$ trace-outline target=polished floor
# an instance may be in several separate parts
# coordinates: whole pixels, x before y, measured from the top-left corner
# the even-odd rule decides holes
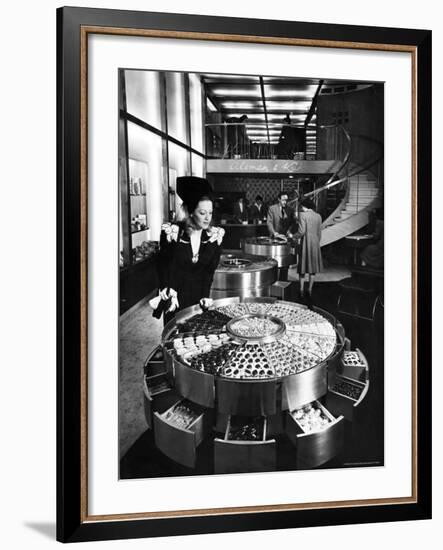
[[[158,345],[163,324],[152,317],[148,304],[144,304],[122,316],[120,327],[119,445],[120,451],[120,479],[150,477],[213,474],[213,453],[212,442],[203,443],[199,450],[199,459],[196,468],[192,470],[174,463],[155,448],[151,431],[147,429],[144,416],[142,383],[144,359]],[[352,317],[337,311],[338,297],[343,294],[339,309],[353,311],[354,297],[347,303],[342,284],[354,280],[349,277],[343,281],[321,282],[314,287],[313,304],[325,309],[338,317],[345,327],[346,335],[351,341],[352,349],[360,348],[367,358],[370,366],[370,384],[365,406],[366,414],[361,417],[359,425],[347,430],[343,454],[323,466],[328,468],[366,466],[379,466],[383,465],[384,373],[383,358],[384,354],[383,335],[383,300],[377,300],[374,319],[370,321],[359,317]],[[277,440],[278,454],[277,470],[293,470],[293,448],[284,436]],[[373,293],[363,294],[359,309],[360,316],[372,315]],[[288,299],[299,302],[297,282],[293,282]]]

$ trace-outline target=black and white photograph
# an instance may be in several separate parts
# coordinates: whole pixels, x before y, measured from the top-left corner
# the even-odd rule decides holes
[[[2,36],[3,85],[2,256],[2,443],[2,548],[42,550],[82,541],[82,548],[194,550],[296,548],[372,550],[392,546],[415,550],[427,540],[439,540],[443,515],[439,394],[443,385],[442,369],[436,368],[443,288],[432,284],[432,269],[439,274],[442,188],[432,183],[432,152],[443,146],[439,123],[443,108],[436,91],[443,85],[441,66],[443,21],[436,2],[395,4],[377,0],[364,4],[343,0],[302,3],[279,0],[271,3],[237,2],[111,0],[34,3],[6,4]]]
[[[119,257],[119,374],[118,403],[119,480],[322,469],[372,468],[384,466],[384,119],[385,87],[382,81],[358,81],[313,77],[180,72],[119,68],[118,77]]]

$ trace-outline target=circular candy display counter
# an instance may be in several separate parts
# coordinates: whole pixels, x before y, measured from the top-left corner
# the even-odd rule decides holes
[[[242,298],[255,296],[256,297],[269,296],[271,286],[277,279],[278,274],[277,261],[266,257],[250,254],[240,251],[225,251],[221,256],[219,264],[215,272],[211,290],[211,298],[218,299],[228,297],[238,296]]]
[[[295,263],[295,257],[292,252],[292,244],[286,240],[265,236],[260,237],[255,237],[244,239],[242,242],[242,248],[245,253],[259,255],[275,259],[277,262],[279,268],[287,267]]]
[[[289,441],[293,447],[293,468],[318,466],[330,460],[340,452],[344,437],[344,418],[353,421],[368,389],[366,360],[359,350],[347,362],[347,376],[343,375],[344,359],[350,352],[344,350],[345,338],[343,327],[326,311],[272,298],[237,298],[218,299],[208,311],[202,311],[197,305],[182,311],[164,328],[161,347],[156,352],[160,362],[163,355],[164,372],[150,370],[157,363],[151,358],[145,366],[145,410],[148,423],[154,430],[155,443],[163,453],[183,465],[195,467],[199,445],[205,440],[214,443],[214,473],[231,472],[268,471],[276,469],[280,440]],[[349,376],[355,367],[356,377]]]

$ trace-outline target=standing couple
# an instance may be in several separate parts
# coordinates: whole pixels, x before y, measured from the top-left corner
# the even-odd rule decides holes
[[[270,206],[268,210],[267,225],[271,236],[278,238],[300,239],[299,254],[297,267],[297,271],[299,275],[300,289],[300,296],[304,298],[304,288],[305,276],[308,275],[308,293],[311,297],[316,274],[322,270],[323,266],[320,244],[321,236],[321,225],[322,221],[321,217],[315,210],[315,205],[313,201],[307,198],[302,198],[299,202],[298,216],[296,217],[294,211],[287,205],[288,199],[288,194],[280,191],[277,204]]]

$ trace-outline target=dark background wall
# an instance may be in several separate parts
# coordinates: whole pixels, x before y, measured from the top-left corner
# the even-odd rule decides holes
[[[383,152],[384,134],[384,84],[380,83],[361,90],[331,95],[320,95],[318,99],[317,116],[317,125],[330,124],[341,124],[352,136],[351,160],[353,164],[363,165],[368,163]],[[319,130],[317,140],[317,152],[318,158],[325,159],[344,158],[346,143],[341,131],[331,131]],[[383,171],[381,165],[380,168],[374,168],[376,175],[380,175],[380,182],[383,183]]]
[[[215,193],[227,193],[244,196],[250,205],[253,203],[256,195],[261,195],[267,204],[272,204],[276,202],[278,194],[281,189],[288,193],[289,197],[292,198],[298,186],[297,179],[271,177],[273,178],[246,176],[218,175],[216,176],[207,175],[213,185]]]

